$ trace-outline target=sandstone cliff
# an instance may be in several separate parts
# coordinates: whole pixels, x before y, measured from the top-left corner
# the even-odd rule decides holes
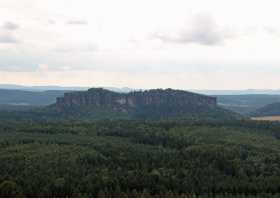
[[[65,93],[63,97],[57,98],[56,106],[61,107],[68,107],[87,106],[92,108],[96,108],[101,107],[111,108],[115,110],[121,109],[122,110],[127,110],[133,108],[143,107],[148,106],[159,106],[196,107],[212,107],[216,106],[216,98],[193,93],[185,91],[169,89],[157,89],[145,91],[138,91],[127,93],[120,93],[114,92],[100,88],[93,88],[86,91]]]
[[[169,119],[174,120],[181,119],[185,120],[188,119],[192,120],[207,119],[234,119],[239,116],[217,106],[216,98],[186,91],[169,89],[156,89],[144,91],[136,91],[128,93],[119,93],[100,88],[93,88],[86,91],[84,91],[65,93],[63,97],[59,97],[54,105],[51,105],[49,109],[52,113],[64,118],[74,120],[87,120],[118,119],[131,119],[136,120],[140,119],[149,120],[162,120]]]

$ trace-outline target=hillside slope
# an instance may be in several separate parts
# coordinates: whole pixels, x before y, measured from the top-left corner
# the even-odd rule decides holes
[[[3,105],[22,105],[29,106],[27,105],[34,106],[42,106],[49,105],[55,102],[56,97],[62,96],[66,91],[60,90],[62,91],[57,90],[51,91],[34,91],[14,90],[0,89],[0,104]]]
[[[256,94],[243,95],[216,95],[218,104],[224,108],[228,109],[233,111],[244,115],[248,115],[253,112],[260,108],[264,107],[266,105],[278,102],[280,102],[280,95],[276,95]]]
[[[255,116],[280,116],[280,102],[276,103],[274,103],[270,104],[258,109],[250,115]]]

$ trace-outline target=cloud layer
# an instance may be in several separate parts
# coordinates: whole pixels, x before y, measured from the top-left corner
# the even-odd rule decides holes
[[[50,83],[56,82],[77,84],[96,83],[110,85],[118,84],[122,86],[130,86],[130,82],[139,87],[146,86],[172,86],[197,88],[198,87],[214,89],[224,85],[230,85],[233,89],[238,78],[242,76],[238,86],[246,88],[258,88],[264,81],[266,87],[272,87],[279,86],[274,79],[280,76],[280,54],[279,0],[271,0],[269,4],[265,0],[255,1],[247,1],[241,0],[229,1],[213,0],[209,1],[201,0],[152,0],[121,0],[117,1],[109,0],[98,1],[90,0],[77,1],[73,0],[52,0],[36,2],[36,0],[0,0],[0,83],[11,82],[28,83],[37,82]],[[215,84],[211,84],[211,80],[215,79]]]

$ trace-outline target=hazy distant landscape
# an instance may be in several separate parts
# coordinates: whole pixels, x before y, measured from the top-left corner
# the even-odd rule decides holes
[[[0,198],[280,198],[280,45],[279,0],[264,1],[176,0],[82,0],[0,0]]]
[[[13,108],[13,106],[46,106],[55,103],[57,97],[61,97],[64,93],[76,91],[84,91],[88,89],[87,87],[70,87],[48,86],[40,86],[32,87],[28,86],[10,85],[0,85],[0,108]],[[217,101],[220,106],[226,109],[228,109],[240,114],[248,116],[255,113],[259,109],[266,106],[271,104],[280,102],[280,95],[278,90],[221,90],[217,91],[213,90],[194,90],[195,93],[198,93],[217,97]],[[135,90],[127,87],[123,88],[109,87],[104,87],[105,89],[121,93],[126,93]],[[136,90],[142,90],[140,89],[134,89]]]

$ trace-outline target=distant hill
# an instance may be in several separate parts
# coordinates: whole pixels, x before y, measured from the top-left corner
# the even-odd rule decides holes
[[[21,89],[12,89],[15,88],[20,88],[16,86],[6,86],[6,88],[13,88],[11,89],[0,88],[0,109],[2,109],[2,107],[6,108],[13,106],[46,106],[55,103],[57,97],[63,96],[64,93],[73,91],[77,91],[74,86],[73,89],[69,90],[65,89],[65,90],[61,89],[65,87],[58,88],[60,87],[38,87],[34,88],[28,87],[21,87]],[[105,89],[109,89],[118,92],[125,93],[131,91],[129,88],[117,88],[109,87]],[[7,105],[7,107],[4,107],[4,105]],[[45,90],[45,89],[49,89],[50,90]]]
[[[16,90],[33,91],[41,91],[58,90],[87,90],[88,88],[88,87],[70,86],[37,86],[26,86],[22,85],[6,84],[0,84],[0,89]]]
[[[194,92],[209,95],[260,95],[280,95],[280,89],[274,89],[276,90],[270,89],[246,89],[242,90],[191,90]]]
[[[205,90],[193,89],[189,91],[196,93],[208,95],[253,95],[257,94],[268,95],[280,95],[280,89],[254,89],[234,90]],[[85,91],[89,89],[89,88],[94,86],[59,86],[55,85],[41,86],[31,86],[12,84],[0,84],[0,89],[20,90],[35,91],[41,91],[56,90]],[[131,91],[140,90],[145,90],[140,88],[138,89],[127,87],[120,87],[104,86],[100,86],[102,87],[109,90],[118,92],[122,92],[126,93]]]
[[[49,90],[56,91],[85,91],[89,89],[91,87],[73,86],[55,86],[57,85],[49,86],[25,86],[21,85],[5,84],[0,84],[0,89],[11,90],[15,90],[30,91],[35,92],[40,91],[38,92],[47,91],[51,91]],[[111,91],[122,92],[126,93],[134,90],[136,90],[128,87],[120,87],[122,88],[116,87],[102,87]]]
[[[56,97],[62,96],[66,91],[61,91],[57,90],[53,91],[48,91],[36,92],[32,91],[14,90],[0,89],[0,105],[6,105],[25,106],[43,106],[51,104],[55,102]]]
[[[274,103],[280,102],[280,95],[276,95],[258,94],[252,94],[248,95],[216,95],[218,104],[224,108],[228,109],[233,111],[244,115],[248,115],[260,108],[261,108],[269,104]]]
[[[258,116],[256,117],[263,116],[280,116],[280,102],[276,103],[274,103],[270,104],[258,109],[250,115],[254,116]]]
[[[122,93],[114,92],[100,88],[95,88],[85,91],[65,93],[63,97],[58,97],[56,103],[50,107],[66,117],[74,119],[84,117],[84,119],[165,119],[189,119],[187,118],[200,119],[206,118],[223,119],[237,117],[237,114],[232,113],[217,106],[216,99],[215,97],[207,96],[186,91],[169,89],[157,89],[145,91],[138,91],[126,93]]]

